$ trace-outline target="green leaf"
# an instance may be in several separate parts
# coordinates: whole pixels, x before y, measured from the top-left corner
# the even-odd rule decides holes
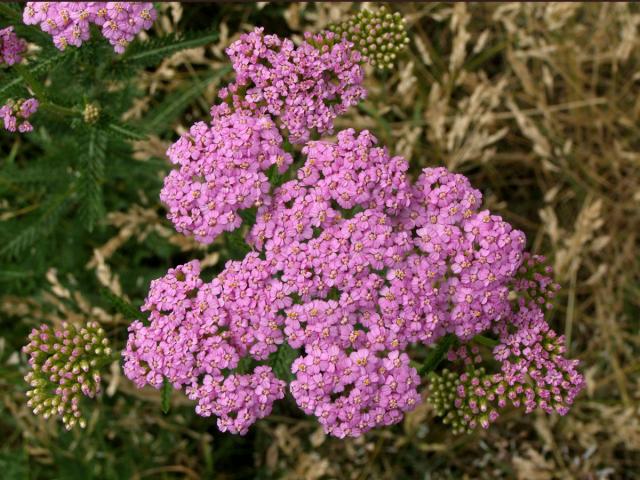
[[[104,204],[102,186],[104,180],[105,160],[106,156],[107,138],[104,132],[95,128],[91,128],[88,134],[86,145],[83,145],[85,152],[81,159],[80,171],[81,175],[79,180],[80,210],[80,217],[87,229],[91,232],[95,224],[104,214]]]
[[[239,228],[229,232],[225,232],[224,239],[230,258],[239,260],[243,258],[251,251],[251,247],[246,242],[244,237],[243,228]]]
[[[164,377],[163,382],[161,389],[161,407],[163,414],[168,414],[170,408],[171,400],[171,396],[173,388],[170,382]]]
[[[476,335],[473,339],[474,342],[492,349],[501,343],[499,341],[491,338],[484,335]]]
[[[14,70],[7,74],[8,80],[0,84],[0,100],[4,100],[12,96],[25,95],[26,91],[25,78]],[[53,55],[43,60],[37,61],[23,68],[31,75],[34,76],[50,70],[58,63],[63,61],[69,54],[65,51]]]
[[[172,54],[185,49],[193,48],[217,41],[219,36],[218,32],[204,31],[183,36],[176,34],[171,34],[161,38],[133,44],[125,53],[118,63],[126,66],[130,66],[134,65],[140,67],[153,65]]]
[[[143,133],[137,130],[133,127],[129,125],[125,124],[120,124],[117,122],[112,122],[108,124],[107,128],[110,133],[114,134],[115,137],[120,138],[127,140],[146,140],[147,136]]]
[[[435,347],[431,350],[422,366],[419,370],[419,374],[423,375],[436,369],[445,356],[456,341],[456,336],[452,334],[448,334],[442,337]]]
[[[204,90],[207,84],[213,82],[231,71],[231,67],[226,66],[216,71],[208,72],[202,76],[195,78],[193,82],[171,94],[157,107],[149,114],[145,118],[145,127],[146,131],[156,133],[166,129],[175,119],[181,115],[184,111]]]
[[[13,239],[0,249],[0,257],[8,257],[13,258],[17,257],[38,241],[47,237],[54,229],[58,223],[68,203],[70,190],[54,197],[46,206],[43,212],[37,219],[14,236]]]
[[[118,296],[106,288],[102,288],[100,291],[101,296],[119,313],[123,315],[129,321],[141,320],[145,323],[148,323],[148,319],[146,314],[142,312],[132,304],[123,298]]]
[[[291,347],[286,343],[284,343],[279,346],[277,351],[270,355],[269,360],[269,365],[272,367],[275,374],[278,378],[287,382],[293,381],[294,377],[292,371],[292,362],[298,357],[299,352]]]

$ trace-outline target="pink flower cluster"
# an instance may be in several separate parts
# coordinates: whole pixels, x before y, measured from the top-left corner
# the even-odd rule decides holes
[[[0,64],[12,65],[18,63],[23,59],[21,55],[26,49],[26,42],[17,36],[13,31],[13,27],[10,26],[0,30]]]
[[[302,351],[293,365],[295,379],[290,386],[293,397],[304,411],[317,416],[327,432],[340,437],[356,436],[376,426],[396,423],[421,400],[417,391],[419,379],[404,350],[412,343],[432,344],[448,331],[468,340],[509,313],[508,284],[521,264],[524,235],[494,215],[478,209],[482,198],[463,175],[452,174],[442,168],[427,168],[413,186],[406,176],[407,162],[400,157],[391,157],[369,132],[340,131],[336,142],[316,141],[305,144],[306,163],[298,170],[298,178],[279,186],[258,210],[256,222],[247,238],[259,252],[252,252],[241,261],[228,261],[224,271],[209,284],[199,280],[197,262],[173,269],[168,276],[153,284],[144,309],[151,311],[151,325],[133,324],[126,353],[126,374],[139,385],[150,384],[159,388],[164,376],[198,401],[198,412],[218,415],[221,428],[241,432],[271,407],[269,402],[259,409],[227,399],[228,389],[220,393],[220,385],[236,384],[234,370],[243,355],[261,363],[283,343]],[[219,407],[221,401],[243,410],[247,423],[229,423],[229,413]],[[273,376],[263,397],[272,403],[284,386]],[[249,378],[246,388],[257,388]]]
[[[347,436],[356,437],[375,427],[392,425],[402,420],[404,412],[411,410],[421,402],[417,389],[420,379],[415,369],[410,366],[408,354],[394,350],[381,355],[366,348],[355,350],[349,354],[344,350],[335,345],[324,349],[317,343],[308,349],[307,356],[298,358],[293,364],[293,371],[297,378],[290,384],[291,391],[299,406],[305,413],[316,415],[326,432],[340,438]]]
[[[287,304],[287,300],[279,292],[279,282],[270,278],[254,253],[240,262],[228,262],[225,272],[206,285],[200,278],[200,266],[197,260],[170,270],[166,276],[153,282],[143,310],[149,312],[149,326],[137,321],[132,324],[126,349],[123,353],[125,359],[124,372],[140,387],[147,384],[159,389],[165,376],[176,388],[184,388],[189,397],[198,402],[196,410],[202,416],[217,415],[219,430],[245,434],[252,423],[270,413],[274,401],[283,397],[285,384],[276,378],[269,366],[257,366],[250,375],[235,372],[241,357],[250,354],[253,358],[264,360],[283,338],[274,322],[277,310]]]
[[[280,129],[292,143],[303,143],[309,138],[311,131],[328,132],[332,131],[334,118],[365,97],[366,92],[361,85],[363,78],[360,55],[349,41],[340,39],[331,32],[309,37],[297,48],[290,40],[263,34],[263,30],[259,28],[244,35],[227,49],[236,74],[236,81],[221,90],[220,95],[226,102],[211,108],[211,127],[200,121],[167,150],[170,160],[181,167],[167,176],[160,198],[169,210],[168,216],[179,232],[194,236],[198,242],[211,243],[221,232],[234,230],[241,225],[239,210],[270,203],[270,185],[264,171],[275,165],[279,173],[283,173],[294,159],[284,149]]]
[[[0,117],[3,121],[4,127],[7,131],[14,132],[18,131],[21,133],[31,132],[34,128],[28,120],[32,114],[38,110],[39,102],[34,98],[28,98],[30,99],[20,101],[16,103],[11,100],[1,107],[0,108]]]
[[[243,35],[226,50],[231,60],[236,76],[235,82],[220,91],[220,97],[227,102],[212,108],[212,116],[227,114],[231,109],[249,111],[256,115],[270,114],[287,133],[288,139],[293,143],[305,143],[313,129],[321,133],[332,132],[334,119],[364,98],[367,91],[362,87],[363,77],[362,58],[351,42],[330,32],[313,35],[306,33],[304,42],[297,48],[290,39],[281,39],[275,35],[264,35],[262,27]]]
[[[305,146],[308,161],[298,170],[298,179],[284,184],[274,194],[272,202],[258,210],[256,222],[248,239],[256,247],[265,249],[266,259],[283,270],[283,280],[292,280],[305,300],[309,295],[325,295],[332,287],[348,291],[361,279],[365,288],[380,282],[381,298],[370,305],[360,305],[361,309],[376,309],[383,314],[383,324],[400,323],[399,345],[417,341],[430,342],[448,331],[466,340],[485,330],[508,311],[508,284],[521,262],[525,236],[489,211],[477,211],[482,198],[463,175],[453,174],[442,168],[426,168],[413,186],[406,178],[407,161],[399,157],[390,157],[386,149],[375,147],[375,138],[367,131],[357,134],[351,129],[339,132],[337,142],[311,142]],[[342,220],[343,210],[364,209],[351,220]]]
[[[239,210],[261,205],[267,199],[270,189],[269,181],[265,173],[272,165],[283,173],[292,162],[292,156],[283,150],[281,136],[276,126],[269,116],[254,116],[244,112],[237,112],[226,116],[214,117],[210,126],[202,122],[196,123],[169,148],[167,154],[173,163],[179,165],[179,169],[172,170],[165,179],[160,198],[169,210],[168,216],[179,232],[192,235],[201,243],[210,243],[222,232],[237,229],[241,223]]]
[[[564,338],[556,334],[545,321],[543,311],[534,304],[527,305],[521,300],[518,312],[512,317],[510,323],[497,323],[495,329],[499,334],[500,343],[493,351],[495,359],[502,362],[501,373],[494,376],[494,383],[506,384],[507,397],[517,406],[523,403],[527,413],[539,408],[548,413],[556,412],[565,416],[578,393],[585,387],[584,377],[577,370],[579,361],[566,359],[562,356],[565,352]]]
[[[23,14],[23,20],[25,24],[31,25],[38,24],[43,31],[52,35],[55,46],[63,51],[69,44],[78,47],[90,37],[90,25],[94,24],[101,27],[103,36],[107,39],[117,53],[123,53],[128,43],[132,41],[139,32],[150,28],[157,15],[152,2],[27,2]]]
[[[543,308],[551,308],[550,302],[558,288],[550,276],[552,269],[544,266],[544,257],[525,253],[523,263],[511,283],[512,290],[519,298],[512,307],[512,312],[504,321],[495,323],[491,329],[498,338],[498,344],[492,350],[493,359],[500,363],[500,372],[488,374],[481,365],[483,359],[477,346],[462,346],[449,352],[448,359],[456,366],[463,365],[464,370],[462,374],[447,369],[441,375],[433,372],[429,373],[430,387],[429,400],[434,406],[438,415],[443,416],[445,423],[450,423],[457,434],[480,426],[486,428],[499,417],[499,409],[504,408],[509,401],[515,407],[524,406],[527,414],[538,408],[548,413],[556,412],[564,416],[585,384],[584,378],[577,370],[579,360],[568,360],[563,356],[565,352],[564,338],[553,331],[545,320]]]

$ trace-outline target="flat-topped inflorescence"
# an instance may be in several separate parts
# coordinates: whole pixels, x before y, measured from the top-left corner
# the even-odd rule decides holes
[[[283,395],[284,384],[263,363],[285,343],[297,352],[290,389],[294,399],[305,412],[317,416],[327,433],[341,437],[360,435],[374,427],[399,422],[419,401],[419,377],[408,356],[407,348],[415,344],[432,345],[449,332],[464,342],[501,324],[515,324],[509,291],[523,260],[524,235],[490,212],[481,210],[481,195],[464,176],[439,168],[426,168],[414,184],[406,177],[407,161],[399,157],[391,157],[369,132],[340,131],[335,142],[311,141],[302,148],[306,158],[295,179],[283,184],[259,207],[248,240],[255,250],[240,261],[229,261],[220,275],[207,284],[199,276],[199,264],[195,261],[170,271],[166,277],[153,283],[144,309],[151,312],[151,324],[133,323],[125,356],[125,374],[140,386],[149,384],[159,389],[165,377],[198,402],[197,413],[218,416],[221,429],[245,433],[251,423],[269,413],[272,403]],[[258,378],[236,371],[243,357],[264,370],[260,374],[264,403],[255,406],[248,392],[225,408],[218,403],[220,392],[236,388],[256,390]],[[485,417],[475,420],[484,426]]]
[[[59,416],[68,430],[77,424],[84,429],[86,423],[80,408],[81,395],[92,398],[100,392],[101,384],[100,369],[110,361],[111,350],[103,329],[95,322],[90,322],[80,328],[65,322],[60,329],[53,329],[45,324],[31,332],[28,344],[22,349],[29,357],[30,371],[25,377],[31,388],[27,393],[29,399],[28,404],[35,414],[40,414],[47,418],[51,416]]]
[[[330,25],[329,30],[338,36],[346,39],[353,43],[355,49],[359,51],[365,60],[373,66],[381,70],[387,70],[392,68],[398,54],[405,49],[409,42],[405,20],[399,12],[391,13],[383,6],[375,11],[364,9],[342,22]]]
[[[464,343],[487,331],[500,336],[503,370],[490,374],[464,359],[468,372],[431,377],[439,411],[460,431],[494,422],[504,394],[514,403],[563,412],[583,386],[574,362],[560,358],[562,347],[546,330],[540,343],[551,354],[535,353],[544,364],[522,364],[517,358],[520,338],[515,331],[542,328],[512,296],[531,296],[535,308],[552,298],[554,286],[536,258],[524,257],[525,236],[498,216],[481,209],[482,196],[465,177],[442,168],[426,168],[413,183],[407,176],[408,162],[378,146],[374,135],[349,129],[338,132],[336,141],[310,141],[313,135],[332,132],[335,118],[364,97],[362,54],[375,66],[386,67],[408,40],[399,15],[362,13],[333,32],[306,34],[300,46],[255,28],[227,48],[237,79],[219,92],[223,102],[211,108],[212,124],[197,123],[168,150],[169,158],[180,167],[168,175],[161,196],[177,229],[205,243],[240,226],[242,209],[255,208],[255,221],[245,238],[252,250],[241,260],[228,261],[223,271],[209,283],[201,279],[198,261],[174,268],[163,278],[153,282],[143,309],[150,312],[149,323],[133,322],[125,352],[125,374],[139,386],[161,387],[167,380],[197,402],[196,412],[204,416],[217,415],[220,430],[245,434],[252,423],[269,414],[275,401],[284,396],[285,377],[278,378],[269,363],[286,351],[290,393],[303,411],[316,416],[326,433],[340,437],[358,436],[375,427],[397,423],[421,401],[418,373],[408,354],[416,344],[431,346],[449,333]],[[305,159],[293,179],[272,188],[266,170],[284,172],[294,159],[288,152],[297,142]],[[525,386],[532,381],[538,382],[537,390]],[[520,365],[527,373],[517,377]]]
[[[101,28],[102,34],[109,42],[117,53],[123,53],[126,47],[140,31],[150,29],[157,15],[152,2],[27,2],[23,14],[24,24],[39,25],[42,30],[51,35],[57,48],[63,50],[69,45],[78,47],[90,38],[90,25],[94,24]]]

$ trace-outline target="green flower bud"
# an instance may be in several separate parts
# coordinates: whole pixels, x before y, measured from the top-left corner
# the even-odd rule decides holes
[[[395,53],[399,52],[404,49],[409,42],[407,34],[405,20],[398,11],[390,14],[384,6],[374,12],[367,10],[363,10],[339,24],[329,26],[330,31],[351,41],[367,63],[381,70],[392,68],[392,63],[396,58]],[[385,53],[391,52],[395,55],[375,56],[378,51]]]

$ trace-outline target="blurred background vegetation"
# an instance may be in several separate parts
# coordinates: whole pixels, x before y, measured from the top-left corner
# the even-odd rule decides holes
[[[163,152],[192,122],[206,118],[220,85],[230,78],[224,50],[239,34],[259,24],[268,32],[299,38],[304,31],[317,31],[361,6],[347,3],[160,4],[158,22],[145,36],[159,37],[192,30],[215,29],[216,41],[159,60],[127,83],[117,120],[147,131],[146,139],[109,143],[99,177],[103,211],[90,213],[96,221],[80,222],[78,207],[69,206],[42,232],[36,231],[15,255],[4,248],[32,224],[24,218],[34,211],[50,212],[55,182],[66,175],[84,175],[73,157],[82,154],[82,144],[68,146],[63,139],[73,137],[72,126],[61,122],[58,130],[40,131],[23,137],[0,132],[0,249],[5,249],[0,274],[0,479],[240,479],[244,478],[323,479],[566,478],[589,479],[640,478],[640,6],[626,3],[390,4],[407,18],[412,43],[392,73],[368,73],[369,99],[338,121],[338,126],[371,130],[392,152],[410,159],[413,171],[438,164],[463,173],[485,194],[485,205],[527,233],[529,249],[549,257],[563,288],[551,323],[567,337],[571,356],[581,359],[588,386],[566,418],[509,411],[490,430],[456,438],[435,418],[428,404],[420,406],[399,425],[347,441],[325,437],[317,423],[285,400],[278,403],[272,416],[257,423],[245,438],[217,432],[214,420],[197,417],[189,400],[174,393],[169,415],[161,414],[159,393],[153,389],[137,390],[123,375],[116,360],[106,376],[106,391],[92,406],[88,429],[65,432],[58,423],[33,416],[25,404],[25,357],[19,352],[29,330],[42,322],[97,320],[104,325],[117,348],[122,346],[129,322],[105,300],[104,289],[140,304],[152,279],[190,258],[201,258],[214,275],[230,254],[223,242],[203,248],[174,232],[158,202],[158,192],[169,165]],[[109,108],[121,98],[86,86],[87,94]],[[43,152],[69,157],[57,167],[48,164]],[[108,84],[119,90],[117,77]]]

